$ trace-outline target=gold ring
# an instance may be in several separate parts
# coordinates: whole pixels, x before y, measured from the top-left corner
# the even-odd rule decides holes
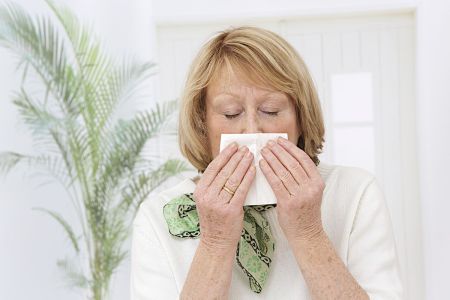
[[[226,186],[223,186],[223,189],[232,195],[236,194],[234,193],[236,192],[234,192]]]

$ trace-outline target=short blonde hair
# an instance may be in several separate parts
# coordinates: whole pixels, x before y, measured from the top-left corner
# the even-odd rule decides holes
[[[212,160],[212,154],[206,132],[206,105],[205,100],[207,87],[218,74],[222,68],[232,66],[238,68],[254,81],[268,85],[278,91],[286,94],[294,101],[300,133],[297,146],[306,152],[317,166],[320,162],[317,156],[321,153],[324,141],[324,124],[320,104],[314,83],[304,62],[298,53],[288,42],[278,35],[270,31],[254,27],[239,27],[220,32],[206,43],[200,50],[190,67],[181,100],[178,127],[178,139],[181,152],[199,172],[203,172]]]

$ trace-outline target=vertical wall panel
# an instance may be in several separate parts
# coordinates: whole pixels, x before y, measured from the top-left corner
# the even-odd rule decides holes
[[[340,34],[335,32],[324,32],[323,35],[323,57],[322,55],[324,79],[325,78],[323,83],[324,89],[324,102],[325,120],[326,130],[324,151],[323,158],[334,162],[333,152],[334,138],[332,133],[333,127],[333,122],[332,117],[333,113],[332,109],[331,100],[330,78],[333,74],[342,73],[342,51]]]
[[[345,72],[356,72],[360,70],[361,64],[360,41],[360,37],[359,32],[344,32],[341,34],[342,44],[342,62]]]
[[[419,194],[419,182],[416,174],[418,174],[417,157],[417,148],[420,141],[416,140],[416,114],[415,109],[416,105],[415,96],[415,43],[414,30],[409,26],[399,27],[399,45],[398,49],[399,65],[399,94],[400,116],[399,120],[400,124],[401,148],[401,177],[403,190],[404,208],[405,247],[407,257],[420,257],[422,252],[422,241],[417,233],[422,231],[421,222],[421,208]],[[409,277],[406,297],[413,297],[412,292],[424,282],[422,264],[415,263],[413,260],[408,260],[406,266],[405,272]],[[405,49],[410,49],[410,51],[405,51]]]

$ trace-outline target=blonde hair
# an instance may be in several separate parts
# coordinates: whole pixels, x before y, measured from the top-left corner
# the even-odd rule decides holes
[[[317,156],[322,152],[324,138],[324,124],[319,100],[313,81],[303,60],[292,46],[280,36],[270,31],[254,27],[239,27],[220,32],[206,43],[200,50],[190,67],[181,100],[178,127],[178,139],[181,152],[199,172],[203,172],[212,160],[212,154],[206,132],[206,124],[205,120],[206,108],[205,100],[207,87],[218,74],[223,67],[231,68],[231,66],[238,68],[254,81],[266,84],[278,91],[286,94],[294,101],[300,133],[297,146],[301,148],[306,152],[317,166],[320,162]]]

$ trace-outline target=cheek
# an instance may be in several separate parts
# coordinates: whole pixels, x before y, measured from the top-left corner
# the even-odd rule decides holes
[[[296,116],[294,114],[293,116],[289,115],[290,116],[285,116],[280,119],[282,120],[278,122],[274,122],[274,124],[272,124],[272,128],[270,128],[270,132],[274,132],[287,133],[289,141],[293,142],[295,145],[300,134],[298,127]]]
[[[235,121],[233,122],[229,120],[226,119],[221,115],[216,114],[207,119],[207,123],[208,135],[213,138],[215,137],[219,139],[219,143],[220,141],[220,137],[221,133],[238,133],[239,123]]]
[[[228,133],[229,127],[222,121],[218,118],[210,117],[212,118],[207,119],[207,134],[211,151],[212,153],[212,157],[214,158],[218,155],[220,146],[220,142],[221,134],[224,133]]]
[[[212,117],[207,123],[207,127],[208,137],[213,139],[217,139],[217,137],[220,141],[220,136],[222,132],[225,132],[227,128],[226,124],[218,118],[216,118]]]

